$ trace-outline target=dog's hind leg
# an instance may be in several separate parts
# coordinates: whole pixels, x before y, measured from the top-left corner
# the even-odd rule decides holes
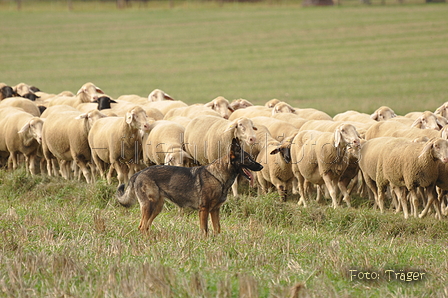
[[[146,185],[141,185],[138,187],[137,194],[138,200],[140,204],[141,214],[141,220],[139,226],[139,230],[143,233],[148,233],[153,221],[156,217],[162,210],[164,203],[164,199],[160,196],[158,188],[150,183]]]

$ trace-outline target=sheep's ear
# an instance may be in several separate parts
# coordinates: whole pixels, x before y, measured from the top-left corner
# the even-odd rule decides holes
[[[163,92],[163,96],[165,100],[170,100],[174,101],[174,99],[170,96],[167,94]]]
[[[252,127],[254,131],[255,129],[255,131],[259,129],[258,128],[254,126]]]
[[[76,117],[75,119],[84,119],[88,118],[88,113],[83,113],[85,114],[82,114]]]
[[[172,159],[173,161],[173,157],[171,153],[169,153],[165,155],[164,164],[164,165],[168,165],[171,161]]]
[[[422,120],[420,117],[416,119],[411,126],[412,127],[421,128],[422,124]]]
[[[280,147],[276,148],[270,152],[270,155],[273,155],[281,152],[280,148],[278,148]]]
[[[237,121],[233,121],[235,122],[232,122],[224,132],[225,133],[229,131],[233,131],[237,126]]]
[[[397,117],[397,114],[396,113],[392,113],[391,117],[393,118]]]
[[[95,88],[96,92],[101,94],[105,94],[104,93],[100,88],[96,87]]]
[[[30,122],[29,122],[23,126],[18,132],[20,134],[27,132],[30,128]]]
[[[77,92],[76,94],[79,95],[81,93],[86,91],[87,90],[83,87],[81,87]]]
[[[110,98],[110,103],[117,103],[115,100],[111,99]]]
[[[370,118],[376,121],[378,121],[378,112],[375,111],[375,112],[371,114]]]
[[[133,112],[127,112],[126,115],[126,122],[127,124],[131,124],[133,120],[134,116]]]
[[[334,135],[334,146],[337,147],[338,147],[340,143],[342,138],[342,134],[340,130],[341,129],[336,129]]]
[[[448,140],[448,134],[447,129],[442,129],[441,132],[441,138],[447,140]]]
[[[187,158],[188,159],[193,160],[193,157],[187,152],[183,150],[181,152],[183,158]]]
[[[417,157],[420,158],[431,149],[434,143],[434,140],[431,140],[427,142],[422,150],[421,154]]]
[[[204,105],[204,106],[212,109],[214,108],[214,103],[213,102],[209,102],[205,104]]]
[[[229,112],[230,110],[233,114],[234,110],[231,106],[230,106],[228,106]]]
[[[447,122],[444,118],[440,116],[439,118],[438,116],[436,122],[439,127],[439,129],[442,129],[447,123]]]

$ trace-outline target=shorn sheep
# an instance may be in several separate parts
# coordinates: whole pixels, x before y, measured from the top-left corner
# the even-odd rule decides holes
[[[301,197],[299,203],[306,205],[305,185],[305,181],[318,185],[325,184],[331,196],[333,208],[338,207],[337,193],[339,180],[348,166],[349,158],[346,148],[351,147],[356,149],[360,147],[360,140],[359,135],[354,126],[350,124],[341,124],[332,132],[323,132],[311,130],[307,130],[299,132],[294,139],[291,146],[291,150],[292,170],[298,181],[299,192]],[[346,201],[347,205],[350,206],[350,201]],[[345,198],[349,197],[344,194]]]
[[[44,120],[21,110],[14,108],[4,108],[0,110],[0,151],[7,152],[9,153],[8,168],[16,170],[18,163],[18,155],[22,153],[25,157],[26,169],[33,175],[37,174],[36,170],[35,163],[39,147],[42,141],[42,128]]]
[[[59,95],[50,99],[48,105],[51,106],[55,105],[64,104],[70,105],[76,108],[79,104],[84,103],[92,102],[98,99],[98,97],[105,93],[99,88],[92,83],[88,82],[81,87],[76,94],[76,96],[69,96]]]
[[[81,170],[88,184],[93,182],[91,174],[87,166],[91,161],[91,150],[88,143],[88,134],[94,122],[106,116],[96,109],[86,113],[82,113],[77,111],[51,112],[56,106],[48,108],[49,113],[42,131],[43,139],[43,143],[42,148],[44,156],[47,162],[47,171],[50,176],[52,173],[52,161],[55,157],[60,164],[63,177],[69,180],[70,176],[68,171],[62,165],[74,161]]]
[[[377,202],[382,213],[384,210],[385,193],[387,186],[391,186],[397,196],[401,202],[405,218],[408,218],[408,214],[406,192],[410,193],[412,200],[414,216],[417,216],[418,204],[417,188],[421,187],[425,188],[428,199],[426,206],[418,217],[424,217],[437,198],[435,187],[438,179],[440,162],[444,164],[448,163],[448,141],[440,138],[433,138],[426,142],[415,142],[411,140],[403,138],[384,137],[372,139],[366,142],[361,149],[361,158],[359,164],[367,184],[378,197]],[[437,216],[441,219],[440,204],[436,203],[434,206],[436,210]]]
[[[142,139],[141,132],[147,132],[150,126],[145,112],[142,108],[137,106],[128,111],[125,117],[108,117],[97,120],[93,125],[88,136],[88,142],[92,151],[92,159],[104,178],[106,164],[111,164],[107,176],[107,180],[110,185],[114,169],[116,170],[119,183],[121,184],[128,181],[129,177],[134,173],[141,157],[142,143]]]

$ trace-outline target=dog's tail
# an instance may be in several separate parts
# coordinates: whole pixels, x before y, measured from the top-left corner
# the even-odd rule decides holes
[[[118,188],[116,194],[117,199],[120,204],[125,207],[128,208],[132,206],[136,203],[137,200],[134,189],[134,183],[136,175],[133,175],[129,181],[127,186],[126,188],[125,184],[121,184]]]

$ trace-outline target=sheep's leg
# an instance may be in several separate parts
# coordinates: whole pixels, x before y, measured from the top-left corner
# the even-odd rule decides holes
[[[342,195],[342,200],[346,202],[347,206],[347,207],[351,207],[351,199],[349,190],[347,189],[347,185],[348,185],[347,181],[343,180],[344,181],[339,181],[338,184],[340,190],[343,196]],[[338,205],[340,202],[341,201],[338,201]]]
[[[338,206],[337,199],[337,189],[335,181],[328,175],[324,173],[323,177],[322,177],[329,192],[332,199],[332,205],[335,210]]]
[[[402,187],[392,186],[392,190],[394,190],[390,193],[394,193],[396,195],[397,199],[397,201],[399,201],[403,210],[404,217],[406,220],[409,216],[408,208],[407,203],[407,192],[406,188]],[[410,192],[411,197],[412,199],[415,194],[414,190]]]
[[[377,191],[378,195],[377,203],[381,213],[384,213],[384,209],[385,193],[385,189],[381,189],[379,187]]]
[[[29,155],[31,156],[26,156],[27,161],[26,164],[29,165],[28,168],[31,175],[36,175],[36,155]]]
[[[428,212],[432,204],[436,210],[436,217],[440,219],[441,219],[441,214],[440,205],[438,201],[434,201],[438,199],[437,198],[435,192],[435,188],[433,187],[429,187],[427,188],[427,192],[428,198],[427,203],[423,211],[420,213],[419,218],[423,218]]]
[[[305,181],[304,177],[300,174],[299,173],[296,177],[298,181],[298,186],[299,190],[300,198],[298,202],[298,204],[299,206],[303,204],[304,207],[307,207],[305,195],[305,191],[304,187],[305,185]]]
[[[87,182],[88,183],[92,183],[92,177],[90,172],[87,166],[86,161],[81,159],[77,157],[74,158],[76,164],[79,168],[81,171]]]

